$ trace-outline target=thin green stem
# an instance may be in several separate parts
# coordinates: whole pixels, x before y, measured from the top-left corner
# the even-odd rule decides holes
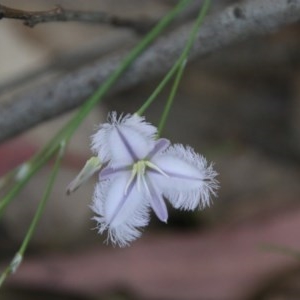
[[[31,223],[24,239],[19,249],[14,257],[12,261],[9,265],[0,276],[0,287],[8,276],[12,273],[16,271],[22,261],[24,254],[33,235],[37,227],[39,221],[44,211],[47,201],[48,200],[56,178],[59,170],[65,149],[65,143],[62,143],[51,173],[45,190],[42,198],[38,206],[37,210]]]
[[[182,62],[178,70],[169,96],[166,103],[163,113],[161,117],[160,122],[158,126],[158,132],[157,136],[159,137],[164,127],[168,116],[176,94],[179,86],[180,81],[182,77],[183,72],[186,64],[186,60]]]
[[[5,210],[5,209],[12,199],[18,195],[18,194],[28,182],[33,175],[49,160],[50,160],[53,155],[57,149],[55,148],[50,148],[51,151],[47,151],[43,157],[44,158],[37,161],[33,164],[29,162],[28,171],[28,173],[21,180],[17,181],[14,185],[9,191],[2,199],[0,203],[0,220],[2,216]]]
[[[202,6],[198,16],[196,22],[190,35],[186,45],[181,55],[180,56],[151,95],[137,111],[136,114],[143,115],[144,113],[156,98],[166,85],[169,82],[176,72],[182,74],[185,66],[185,62],[196,37],[196,35],[206,15],[210,5],[210,0],[205,0]],[[171,99],[169,96],[167,103],[163,116],[164,120],[161,121],[161,131],[166,121],[168,113],[166,110],[170,110],[171,104]],[[175,95],[175,93],[177,88],[173,87],[174,91],[170,93]],[[178,82],[180,78],[176,76]],[[174,83],[176,85],[178,86],[178,83]]]
[[[179,4],[156,25],[146,36],[128,55],[124,60],[118,69],[115,70],[109,77],[94,93],[85,103],[78,112],[61,130],[47,145],[41,152],[37,154],[34,160],[37,160],[41,157],[45,155],[45,152],[49,151],[49,148],[56,148],[60,142],[62,138],[69,140],[75,131],[94,106],[100,102],[104,96],[112,86],[127,69],[133,62],[153,41],[161,32],[173,19],[191,0],[181,0]]]
[[[141,115],[145,114],[144,113],[156,98],[165,86],[170,80],[173,76],[177,70],[179,66],[181,61],[179,60],[177,60],[170,70],[168,72],[163,79],[152,93],[150,96],[138,110],[136,113],[136,114]]]
[[[69,139],[85,117],[99,101],[108,91],[112,86],[128,68],[136,59],[154,40],[162,31],[174,18],[191,0],[183,0],[178,3],[176,7],[157,24],[146,36],[129,54],[125,59],[122,64],[103,84],[93,95],[86,103],[78,113],[75,118],[71,121],[69,125],[69,129],[65,136],[68,140]]]
[[[204,2],[199,13],[197,17],[196,22],[190,35],[185,48],[184,51],[184,59],[186,59],[195,41],[196,37],[203,22],[206,16],[210,6],[211,2],[211,0],[204,0]]]
[[[30,179],[52,156],[58,148],[61,141],[63,140],[67,143],[70,139],[78,127],[88,114],[103,98],[113,85],[142,52],[146,49],[168,25],[183,9],[191,0],[181,0],[146,36],[128,55],[121,64],[107,79],[85,103],[78,112],[60,131],[46,146],[29,161],[30,168],[27,174],[23,179],[16,183],[14,187],[6,194],[0,203],[0,219],[5,208],[10,202],[22,189]]]
[[[34,217],[31,223],[28,231],[18,252],[23,256],[25,251],[27,248],[29,241],[30,241],[39,221],[44,210],[52,189],[59,170],[63,156],[64,156],[66,144],[62,143],[61,145],[55,162],[47,185],[42,198],[39,204],[38,208]]]
[[[177,73],[168,98],[162,115],[158,127],[158,136],[160,136],[170,112],[174,99],[178,89],[179,85],[181,79],[185,68],[189,53],[195,41],[197,34],[206,15],[208,11],[210,4],[210,0],[205,0],[200,10],[194,26],[184,50],[178,61],[179,61],[178,68],[176,69]]]

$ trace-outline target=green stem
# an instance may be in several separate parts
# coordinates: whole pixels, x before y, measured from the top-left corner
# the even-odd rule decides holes
[[[33,235],[37,227],[37,225],[44,211],[47,201],[48,200],[56,178],[58,173],[63,156],[65,149],[65,143],[61,144],[59,152],[56,160],[43,196],[38,206],[37,210],[31,223],[24,239],[20,247],[9,266],[3,272],[0,277],[0,287],[8,276],[12,273],[16,271],[22,261],[24,254]]]
[[[173,76],[178,68],[180,64],[180,60],[177,60],[170,70],[168,72],[163,79],[152,93],[150,96],[139,109],[136,113],[136,114],[140,115],[140,116],[144,114],[144,113],[156,98],[165,86]]]
[[[180,81],[182,77],[190,51],[195,41],[198,32],[204,19],[207,14],[210,4],[210,0],[205,0],[200,10],[194,26],[187,43],[178,61],[178,66],[176,70],[177,72],[174,82],[172,86],[171,91],[166,103],[160,122],[158,126],[158,136],[160,136],[162,131],[164,127],[174,100],[176,94],[179,86]]]
[[[158,128],[158,132],[157,136],[159,137],[164,127],[171,108],[174,99],[179,86],[180,81],[182,77],[183,72],[186,64],[186,60],[182,62],[178,70],[169,96],[159,123]]]
[[[50,148],[51,151],[47,151],[43,157],[44,158],[37,161],[33,164],[29,162],[29,169],[27,175],[21,180],[15,183],[13,187],[10,190],[2,199],[0,203],[0,220],[5,210],[5,209],[12,199],[18,195],[18,194],[28,182],[33,175],[50,159],[57,149],[55,148]]]
[[[154,40],[162,31],[179,13],[191,0],[181,0],[147,35],[128,55],[121,64],[107,79],[85,103],[78,112],[60,131],[46,146],[29,161],[29,165],[31,166],[30,170],[26,176],[21,181],[17,182],[13,188],[7,193],[0,203],[0,219],[5,208],[10,202],[22,189],[30,179],[52,156],[58,148],[62,140],[63,140],[67,143],[83,120],[94,107],[94,106],[100,102],[112,86],[135,60]]]
[[[154,91],[141,107],[137,110],[136,114],[143,115],[144,113],[156,98],[158,95],[170,80],[176,72],[180,73],[180,76],[176,76],[175,83],[175,87],[172,88],[171,94],[175,94],[179,81],[184,69],[185,65],[185,61],[186,61],[191,48],[195,40],[197,32],[198,32],[201,25],[206,15],[210,5],[210,0],[205,0],[197,18],[196,22],[190,35],[186,45],[183,51],[180,56],[174,64]],[[161,131],[164,125],[173,100],[169,96],[162,118],[164,119],[161,121],[160,130]]]
[[[18,252],[23,256],[25,251],[32,236],[40,219],[43,212],[48,199],[49,199],[50,193],[52,189],[60,167],[62,159],[64,155],[66,144],[62,143],[59,150],[56,160],[54,164],[52,172],[51,172],[49,180],[35,215],[31,223],[28,231]]]
[[[124,60],[122,64],[103,84],[93,95],[86,103],[71,122],[69,124],[69,128],[65,136],[67,140],[71,137],[74,132],[86,116],[98,102],[108,91],[112,86],[136,59],[154,40],[162,31],[174,18],[191,0],[183,0],[178,3],[176,7],[157,24],[147,35],[129,54]]]

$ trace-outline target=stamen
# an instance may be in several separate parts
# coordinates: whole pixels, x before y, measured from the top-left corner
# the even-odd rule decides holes
[[[141,192],[141,184],[142,178],[140,177],[144,176],[139,172],[137,174],[137,188],[138,192]]]
[[[124,191],[124,195],[127,195],[128,189],[130,185],[134,180],[135,176],[136,176],[137,172],[136,164],[134,164],[131,174],[131,175],[127,183]]]
[[[169,175],[167,174],[157,166],[151,162],[150,161],[146,161],[146,166],[150,168],[151,169],[155,170],[156,171],[162,175],[166,177],[169,177]]]
[[[151,196],[150,190],[148,184],[146,180],[146,178],[145,173],[142,177],[142,182],[144,186],[146,191],[148,194],[149,195]]]

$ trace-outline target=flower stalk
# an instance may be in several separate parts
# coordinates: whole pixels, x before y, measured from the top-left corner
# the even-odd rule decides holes
[[[211,0],[204,0],[203,4],[200,10],[196,20],[195,24],[191,33],[188,38],[187,43],[183,51],[178,59],[167,73],[159,84],[150,96],[138,110],[136,113],[140,116],[144,114],[147,109],[152,103],[170,80],[176,75],[171,91],[170,96],[169,96],[158,127],[159,128],[158,133],[160,135],[166,122],[167,118],[179,85],[180,80],[182,76],[191,49],[195,41],[197,35],[211,4]]]
[[[59,150],[51,173],[45,190],[32,221],[20,247],[16,254],[11,262],[1,275],[0,278],[0,288],[8,276],[16,271],[21,263],[23,259],[25,252],[32,237],[37,227],[39,221],[45,209],[46,204],[48,200],[60,167],[62,159],[64,155],[66,143],[62,142]]]

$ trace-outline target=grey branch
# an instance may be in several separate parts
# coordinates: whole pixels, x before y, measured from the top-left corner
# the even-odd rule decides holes
[[[55,83],[42,86],[36,90],[20,96],[12,102],[0,105],[0,142],[21,133],[36,125],[77,107],[84,102],[107,77],[117,68],[124,56],[117,56],[113,55],[103,61],[99,61],[90,67],[86,67],[76,72],[66,75]],[[207,18],[200,31],[192,50],[190,59],[203,56],[214,52],[234,43],[239,42],[253,36],[263,35],[271,33],[286,25],[300,21],[300,0],[250,0],[242,3],[233,5]],[[179,56],[184,46],[193,24],[191,23],[177,29],[167,36],[160,39],[143,53],[115,86],[113,92],[117,92],[123,89],[131,87],[144,81],[162,74],[168,70]]]
[[[16,9],[11,8],[0,4],[0,19],[4,18],[24,20],[24,25],[31,27],[41,23],[56,22],[60,21],[67,22],[71,21],[91,23],[106,24],[117,27],[124,27],[132,29],[138,32],[142,33],[150,29],[153,25],[153,21],[138,20],[134,20],[117,16],[104,12],[100,11],[96,12],[91,11],[87,11],[69,10],[59,6],[51,10],[43,11],[27,11]]]

